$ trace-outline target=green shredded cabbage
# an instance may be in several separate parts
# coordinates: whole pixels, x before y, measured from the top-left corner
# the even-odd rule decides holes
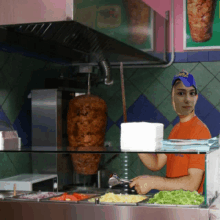
[[[199,205],[204,202],[204,197],[201,195],[196,191],[190,192],[192,191],[185,191],[181,189],[182,190],[168,191],[161,191],[155,194],[153,198],[150,198],[148,202],[146,203],[155,204],[163,204],[180,205]]]

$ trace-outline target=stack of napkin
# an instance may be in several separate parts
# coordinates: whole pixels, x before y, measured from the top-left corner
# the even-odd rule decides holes
[[[0,131],[0,150],[20,150],[21,148],[21,140],[18,136],[17,131]]]
[[[121,126],[121,141],[120,139],[121,145],[121,151],[137,151],[135,152],[144,151],[155,151],[160,148],[161,148],[164,135],[164,124],[160,123],[139,122],[132,122],[130,123],[122,123]]]

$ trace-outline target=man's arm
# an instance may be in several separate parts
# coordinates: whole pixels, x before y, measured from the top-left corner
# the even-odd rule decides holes
[[[186,176],[174,178],[168,178],[156,176],[141,176],[134,178],[132,182],[130,183],[130,187],[136,186],[135,187],[135,188],[139,194],[144,194],[148,193],[151,189],[156,189],[162,191],[169,191],[182,189],[185,190],[193,191],[197,191],[201,183],[204,172],[203,170],[196,168],[189,168],[188,171],[188,175]]]
[[[170,191],[171,190],[177,190],[181,189],[193,191],[196,190],[196,191],[198,190],[201,183],[204,172],[203,170],[195,168],[189,168],[188,171],[188,175],[186,176],[174,178],[169,178],[159,177],[159,181],[154,181],[156,186],[156,189],[163,191],[164,190]]]
[[[152,154],[146,153],[145,153],[138,154],[139,157],[145,166],[149,169],[153,171],[157,171],[159,170],[166,164],[167,160],[167,156],[164,154]]]

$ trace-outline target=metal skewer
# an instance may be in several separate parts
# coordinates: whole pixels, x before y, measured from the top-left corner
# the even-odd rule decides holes
[[[127,122],[127,118],[126,107],[125,90],[124,81],[123,68],[123,64],[121,61],[120,65],[120,69],[121,83],[122,96],[123,110],[124,122]]]
[[[88,75],[88,95],[90,95],[91,82],[90,79],[90,72]]]

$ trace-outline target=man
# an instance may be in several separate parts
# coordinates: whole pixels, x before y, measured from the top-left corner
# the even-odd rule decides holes
[[[131,187],[135,186],[137,193],[142,194],[148,193],[151,189],[164,190],[168,190],[168,191],[181,189],[185,190],[196,191],[203,194],[203,186],[205,175],[204,176],[205,166],[205,154],[146,154],[140,153],[139,156],[144,165],[149,169],[153,171],[159,171],[166,163],[167,165],[166,177],[150,176],[145,175],[134,178],[130,186]],[[183,71],[173,77],[172,86],[172,104],[174,109],[180,118],[180,122],[174,126],[168,138],[169,139],[208,139],[212,137],[209,130],[206,126],[195,114],[195,108],[198,98],[196,83],[192,74]]]

